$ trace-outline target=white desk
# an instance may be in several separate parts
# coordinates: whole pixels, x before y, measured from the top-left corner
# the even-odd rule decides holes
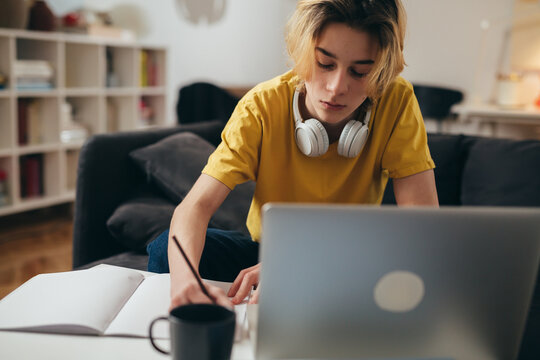
[[[94,360],[98,359],[131,360],[141,359],[150,360],[154,359],[160,360],[169,358],[157,352],[151,345],[148,338],[134,338],[112,337],[60,335],[35,333],[0,331],[0,360],[10,360],[14,359],[21,360],[49,359],[54,360]],[[234,344],[231,360],[254,360],[253,348],[249,339]],[[163,341],[163,348],[168,347],[167,341]]]
[[[494,136],[498,136],[498,125],[540,126],[540,109],[536,108],[532,106],[524,108],[508,109],[500,107],[496,105],[486,104],[459,104],[452,107],[451,111],[458,115],[458,121],[465,122],[472,122],[476,124],[478,132],[481,133],[484,125],[488,127],[490,131],[490,135]]]

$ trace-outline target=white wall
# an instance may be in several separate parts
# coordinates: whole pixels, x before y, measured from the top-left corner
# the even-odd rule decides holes
[[[403,74],[409,80],[415,82],[453,87],[465,91],[470,100],[476,93],[482,101],[488,100],[494,88],[498,62],[503,46],[504,33],[510,23],[514,0],[407,0],[403,0],[408,16],[408,34],[405,46],[405,57],[408,65]],[[490,27],[482,31],[481,23],[484,19],[490,22]]]
[[[177,89],[181,86],[197,80],[208,80],[219,85],[240,86],[249,86],[279,74],[287,69],[283,34],[285,22],[297,3],[292,0],[86,0],[86,5],[94,9],[113,10],[113,14],[122,24],[138,27],[142,41],[163,43],[170,47],[169,82],[171,105],[176,101]],[[464,90],[470,97],[475,85],[475,77],[480,85],[476,91],[484,100],[489,97],[492,89],[504,26],[503,19],[511,14],[514,0],[403,0],[408,14],[408,33],[405,53],[408,66],[402,75],[414,82],[447,86]],[[201,8],[227,1],[222,19],[210,24],[204,19],[196,23],[188,21],[180,12],[177,2],[196,4]],[[486,32],[481,29],[480,24],[483,19],[492,20],[492,25]]]

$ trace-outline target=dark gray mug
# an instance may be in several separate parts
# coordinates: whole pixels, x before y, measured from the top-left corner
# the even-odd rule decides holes
[[[221,306],[212,304],[190,304],[177,307],[171,310],[168,317],[160,317],[153,320],[150,325],[149,330],[149,336],[152,346],[158,351],[164,354],[171,355],[174,360],[191,360],[195,359],[204,360],[226,360],[230,359],[234,338],[236,321],[235,320],[235,312]],[[170,352],[159,347],[155,342],[152,332],[153,327],[155,323],[162,320],[168,320],[170,328],[170,339],[171,347]]]

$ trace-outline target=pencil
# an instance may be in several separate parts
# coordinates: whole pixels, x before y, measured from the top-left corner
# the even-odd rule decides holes
[[[211,300],[213,304],[216,304],[216,300],[210,295],[207,289],[198,274],[195,270],[189,259],[180,244],[175,235],[173,235],[173,239],[175,243],[180,251],[187,264],[198,283],[203,293]]]

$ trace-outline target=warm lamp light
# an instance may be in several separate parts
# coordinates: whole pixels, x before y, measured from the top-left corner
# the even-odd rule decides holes
[[[537,75],[539,79],[536,90],[539,95],[534,101],[536,106],[540,108],[540,2],[522,1],[516,5],[516,12],[528,14],[525,17],[521,16],[515,18],[511,33],[511,67],[514,71],[518,71],[525,76],[530,75]]]

